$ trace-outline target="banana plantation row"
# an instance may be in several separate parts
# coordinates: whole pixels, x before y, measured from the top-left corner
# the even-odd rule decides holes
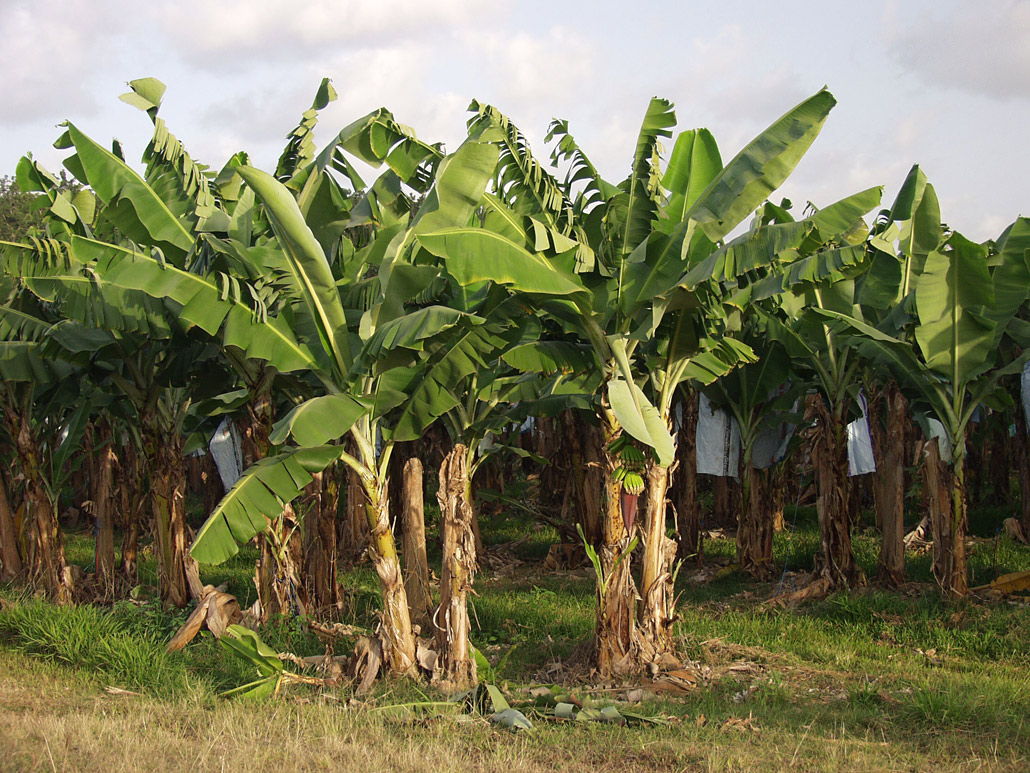
[[[925,449],[936,579],[948,595],[965,594],[966,438],[975,412],[1008,410],[1027,356],[1030,222],[1020,217],[995,240],[978,245],[943,225],[933,187],[915,166],[887,209],[877,187],[796,215],[768,198],[802,159],[836,102],[824,89],[786,113],[725,164],[707,129],[675,132],[674,106],[656,97],[647,107],[625,181],[605,181],[561,120],[549,126],[550,166],[533,157],[524,135],[497,108],[472,102],[466,140],[452,152],[423,141],[382,108],[347,126],[319,150],[312,139],[319,112],[337,95],[324,80],[272,172],[256,169],[241,151],[217,172],[194,161],[158,115],[165,86],[143,78],[122,98],[148,115],[155,129],[138,174],[117,142],[104,148],[69,122],[56,143],[79,187],[70,189],[28,156],[18,164],[18,186],[37,193],[46,227],[3,246],[2,352],[4,440],[16,474],[0,484],[0,560],[4,579],[21,578],[61,602],[110,596],[134,581],[141,524],[152,531],[161,599],[179,608],[206,595],[197,565],[222,562],[257,538],[259,617],[295,609],[299,588],[314,611],[336,599],[337,469],[349,472],[348,512],[359,502],[382,595],[379,645],[391,672],[417,671],[415,619],[437,639],[436,678],[458,685],[475,680],[465,599],[477,568],[473,476],[486,462],[510,452],[544,462],[514,442],[510,428],[536,416],[569,428],[573,510],[596,571],[595,667],[605,677],[673,663],[677,544],[667,535],[678,520],[681,558],[697,549],[697,497],[677,497],[680,513],[666,506],[692,460],[698,393],[733,416],[740,433],[738,559],[743,570],[766,580],[773,573],[771,483],[797,440],[771,454],[757,450],[779,427],[804,425],[814,474],[821,543],[811,587],[826,591],[865,583],[850,546],[848,425],[859,413],[859,389],[889,412],[888,433],[878,439],[877,518],[883,524],[882,581],[903,580],[903,429],[916,415],[940,422]],[[428,597],[408,598],[394,528],[401,516],[389,493],[399,447],[429,434],[446,441],[439,494],[444,546],[439,609],[427,615]],[[227,416],[241,434],[244,471],[191,540],[182,501],[187,459]],[[97,533],[95,571],[83,577],[65,563],[58,516],[72,479],[87,493]],[[114,521],[125,531],[120,568],[115,569]],[[353,160],[385,171],[366,184]],[[325,501],[292,506],[305,489]]]

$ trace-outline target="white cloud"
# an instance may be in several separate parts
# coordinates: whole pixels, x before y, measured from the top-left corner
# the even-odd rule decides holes
[[[470,19],[483,19],[482,4],[472,0],[435,0],[431,3],[414,0],[308,0],[299,3],[288,0],[182,0],[174,4],[164,4],[153,11],[180,55],[198,65],[217,67],[239,66],[258,55],[263,59],[303,61],[318,57],[327,49],[379,46],[427,36],[442,30],[468,24]]]
[[[112,52],[102,33],[112,30],[114,13],[111,3],[85,0],[56,0],[46,3],[23,0],[5,0],[0,6],[0,69],[3,75],[0,91],[0,123],[10,126],[37,122],[57,111],[66,113],[93,113],[97,104],[87,86],[111,62]]]
[[[577,94],[583,94],[586,84],[598,77],[595,45],[576,32],[557,25],[542,35],[520,32],[512,34],[492,33],[486,35],[471,33],[464,35],[464,41],[474,59],[483,59],[492,81],[498,88],[498,95],[513,105],[522,106],[560,101]]]
[[[971,3],[942,3],[930,10],[902,20],[898,8],[891,8],[885,18],[897,27],[886,30],[890,56],[893,60],[928,84],[1001,99],[1030,100],[1030,3],[1026,0],[1011,0],[984,5]]]

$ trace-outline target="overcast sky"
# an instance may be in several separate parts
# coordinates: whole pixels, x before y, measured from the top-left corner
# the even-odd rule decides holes
[[[271,167],[323,76],[330,76],[341,98],[322,114],[319,137],[326,138],[375,107],[386,106],[423,138],[456,147],[463,135],[466,107],[472,98],[495,104],[526,132],[541,160],[547,156],[542,140],[551,117],[568,118],[574,136],[609,181],[626,176],[641,118],[651,95],[674,101],[680,129],[706,126],[714,132],[726,161],[757,133],[798,102],[826,84],[839,100],[817,141],[779,195],[822,205],[872,185],[884,184],[889,204],[912,164],[919,163],[937,189],[945,222],[976,240],[994,237],[1019,214],[1030,214],[1028,132],[1030,125],[1030,0],[872,0],[671,2],[663,0],[499,3],[488,0],[223,0],[0,0],[0,174],[12,174],[19,157],[29,151],[55,171],[63,154],[50,146],[68,119],[100,143],[119,137],[131,162],[139,158],[152,128],[145,115],[118,100],[128,80],[153,75],[168,85],[161,114],[196,159],[219,168],[234,151],[247,149],[257,166]]]

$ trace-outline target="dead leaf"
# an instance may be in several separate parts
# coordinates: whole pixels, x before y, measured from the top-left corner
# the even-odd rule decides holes
[[[435,649],[419,641],[416,647],[416,660],[420,668],[430,675],[434,674],[439,660],[439,655]]]
[[[381,643],[377,637],[363,637],[359,638],[355,644],[354,653],[350,663],[350,673],[356,677],[360,677],[360,682],[355,692],[361,695],[370,689],[378,674],[383,661],[383,652]]]
[[[654,678],[649,686],[656,692],[688,692],[696,688],[698,681],[698,673],[685,669],[676,669],[661,673]]]
[[[105,690],[108,694],[120,696],[133,696],[142,697],[141,693],[128,690],[112,686],[106,686]]]
[[[1020,523],[1017,519],[1009,517],[1003,521],[1003,530],[1006,536],[1016,541],[1027,544],[1028,540]]]
[[[173,652],[181,649],[195,637],[202,627],[206,617],[210,599],[210,595],[200,603],[187,619],[183,625],[173,636],[167,646],[167,652]]]
[[[175,634],[167,645],[167,652],[173,652],[181,649],[193,639],[204,625],[219,639],[228,626],[240,622],[243,615],[235,597],[207,584],[202,590],[202,599],[185,623]]]
[[[997,578],[989,584],[971,589],[974,590],[991,590],[1006,594],[1030,590],[1030,570],[1017,572],[1009,573]]]
[[[753,716],[750,712],[748,717],[730,717],[724,723],[721,728],[723,730],[732,729],[745,732],[757,733],[759,729],[753,720]]]

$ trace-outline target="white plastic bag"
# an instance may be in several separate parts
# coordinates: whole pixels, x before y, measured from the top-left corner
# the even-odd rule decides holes
[[[210,451],[226,491],[228,491],[242,475],[242,456],[240,435],[234,423],[228,418],[224,418],[216,430],[209,444]]]
[[[695,436],[696,444],[696,465],[698,473],[734,478],[738,476],[740,453],[740,435],[738,423],[727,411],[714,408],[706,396],[702,392],[699,401],[697,428]]]
[[[868,423],[867,412],[867,401],[864,394],[860,392],[858,396],[858,401],[862,415],[847,425],[849,476],[855,476],[875,472],[876,468],[872,440]]]

